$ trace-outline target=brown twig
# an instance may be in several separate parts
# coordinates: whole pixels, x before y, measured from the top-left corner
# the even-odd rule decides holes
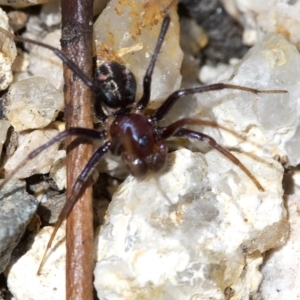
[[[93,299],[92,277],[93,263],[93,235],[92,212],[92,191],[91,187],[87,187],[85,191],[72,210],[67,220],[67,231],[66,235],[67,247],[66,272],[66,289],[67,299],[89,300]],[[62,49],[72,61],[74,61],[87,76],[92,78],[92,14],[93,0],[61,0],[62,10]],[[93,124],[92,111],[92,94],[89,88],[71,71],[64,65],[65,91],[65,115],[67,127],[79,127],[92,128]],[[69,195],[74,182],[85,165],[92,153],[93,149],[92,145],[76,140],[76,147],[74,147],[74,142],[68,147],[67,164],[67,196]]]

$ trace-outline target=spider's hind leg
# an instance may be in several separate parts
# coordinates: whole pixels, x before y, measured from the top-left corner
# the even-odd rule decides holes
[[[200,125],[204,125],[212,127],[219,127],[231,133],[233,133],[232,131],[222,127],[215,123],[208,121],[197,120],[189,119],[183,119],[176,122],[166,127],[161,129],[163,133],[160,138],[165,139],[172,136],[180,137],[184,137],[197,140],[202,141],[206,143],[210,146],[218,151],[225,156],[232,162],[240,168],[252,181],[260,191],[265,191],[264,189],[257,179],[241,161],[220,145],[211,137],[205,134],[195,131],[183,128],[181,127],[188,124]]]

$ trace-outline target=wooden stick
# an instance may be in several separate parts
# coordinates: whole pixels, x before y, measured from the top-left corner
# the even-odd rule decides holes
[[[93,272],[93,233],[92,200],[92,189],[89,185],[74,207],[67,220],[67,228],[66,237],[67,247],[66,270],[66,299],[79,300],[93,300],[93,294],[92,276]],[[92,14],[93,0],[61,0],[62,10],[62,49],[72,61],[74,61],[89,78],[92,78],[93,71],[92,54],[92,22],[93,18]],[[92,105],[92,95],[91,91],[68,67],[64,66],[65,90],[65,115],[67,127],[80,127],[93,128]],[[93,146],[82,139],[75,144],[69,144],[67,155],[67,197],[69,196],[72,187],[77,177],[91,155],[93,150]]]

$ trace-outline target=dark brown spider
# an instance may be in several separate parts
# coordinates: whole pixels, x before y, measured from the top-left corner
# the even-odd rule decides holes
[[[96,71],[93,82],[82,71],[59,50],[48,45],[28,39],[15,36],[0,27],[2,33],[18,41],[32,43],[50,49],[78,76],[95,92],[95,114],[105,129],[100,131],[84,128],[75,127],[67,129],[48,142],[29,154],[25,160],[10,174],[6,178],[0,186],[1,189],[21,167],[51,145],[70,136],[79,136],[95,140],[103,140],[104,144],[96,150],[74,184],[71,194],[61,212],[48,244],[38,272],[40,272],[45,260],[46,254],[52,243],[58,229],[69,213],[84,189],[89,177],[105,153],[109,151],[115,155],[121,156],[134,177],[143,177],[150,170],[157,172],[164,168],[168,151],[165,140],[173,136],[189,138],[202,141],[219,151],[246,173],[261,192],[265,190],[258,181],[240,161],[228,151],[222,147],[211,137],[202,133],[184,128],[187,125],[201,125],[221,128],[239,136],[233,132],[213,122],[187,118],[181,119],[165,127],[159,126],[159,122],[163,119],[178,99],[183,96],[215,90],[230,89],[241,90],[254,93],[286,93],[282,90],[269,90],[261,91],[256,89],[221,83],[195,88],[183,89],[173,92],[153,114],[145,115],[145,110],[148,105],[150,98],[151,80],[154,67],[170,22],[170,18],[167,13],[163,21],[157,44],[143,81],[143,94],[140,100],[135,104],[136,81],[134,76],[130,70],[116,62],[107,62],[100,66]]]

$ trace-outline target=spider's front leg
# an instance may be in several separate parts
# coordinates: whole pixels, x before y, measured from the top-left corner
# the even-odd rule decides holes
[[[74,205],[81,195],[85,188],[89,178],[91,174],[95,169],[95,168],[105,153],[107,153],[110,149],[110,142],[106,142],[103,146],[96,150],[76,180],[74,185],[72,188],[71,196],[67,200],[59,216],[47,245],[37,273],[39,275],[41,271],[46,259],[46,255],[51,246],[55,236],[59,228],[63,222],[68,216]]]
[[[76,127],[72,127],[60,133],[55,137],[50,140],[27,155],[27,157],[18,164],[10,173],[6,175],[5,179],[1,182],[0,186],[0,190],[5,186],[8,181],[14,177],[14,176],[21,168],[25,166],[27,162],[35,158],[42,152],[53,145],[54,144],[63,140],[67,137],[72,136],[82,137],[93,140],[103,140],[106,136],[106,135],[105,131],[98,131],[91,129]]]
[[[252,181],[260,191],[265,191],[264,189],[257,179],[241,161],[220,145],[211,137],[205,134],[195,131],[183,128],[182,127],[186,125],[201,125],[213,127],[220,128],[233,134],[239,136],[239,135],[224,127],[220,126],[216,123],[209,121],[201,120],[197,120],[186,118],[187,119],[182,119],[166,127],[157,129],[161,132],[160,137],[162,139],[166,139],[172,136],[189,138],[194,139],[205,142],[207,144],[218,151],[239,167]]]

